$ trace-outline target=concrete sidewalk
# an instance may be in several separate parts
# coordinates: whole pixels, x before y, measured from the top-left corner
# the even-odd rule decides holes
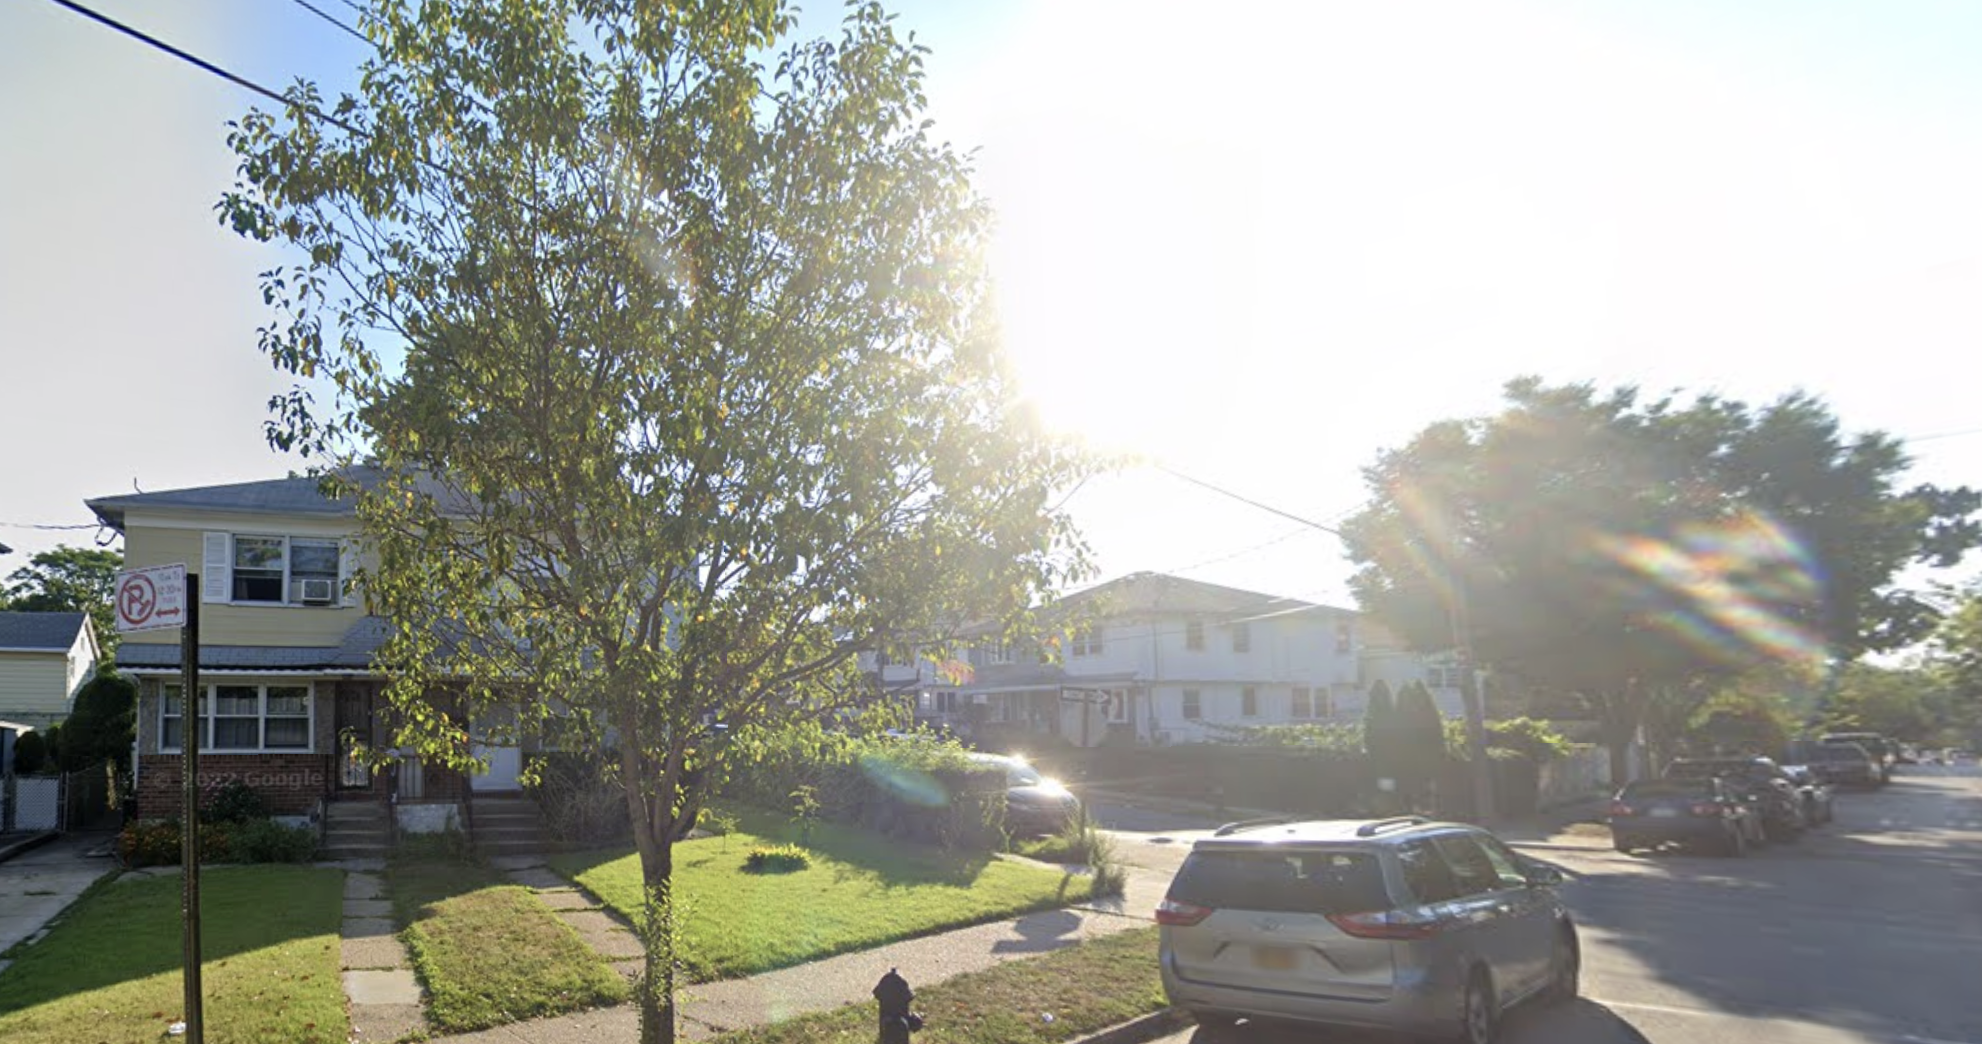
[[[84,833],[61,837],[21,853],[0,864],[0,953],[24,941],[37,941],[46,931],[49,924],[92,884],[116,867],[110,851],[115,835]]]
[[[681,1034],[690,1040],[706,1040],[718,1034],[870,1000],[872,987],[890,968],[898,968],[917,990],[954,976],[1037,955],[1152,923],[1154,907],[1168,887],[1168,876],[1130,868],[1125,895],[882,946],[749,977],[682,987],[678,1002]],[[511,1024],[469,1034],[437,1038],[458,1044],[602,1044],[637,1041],[638,1010],[629,1004]]]

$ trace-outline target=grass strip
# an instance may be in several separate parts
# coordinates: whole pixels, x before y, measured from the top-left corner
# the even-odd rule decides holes
[[[680,899],[681,958],[693,982],[755,974],[901,940],[1070,904],[1089,897],[1090,879],[1016,861],[946,852],[839,825],[815,824],[805,845],[811,865],[790,873],[758,874],[743,869],[752,848],[798,842],[796,830],[765,820],[750,820],[750,830],[676,845],[674,891]],[[607,905],[636,924],[641,918],[642,888],[637,856],[617,851],[555,855],[550,866],[597,894]]]
[[[626,982],[528,889],[515,885],[485,866],[458,861],[395,862],[387,869],[388,885],[415,969],[428,991],[429,1021],[442,1032],[464,1032],[528,1018],[621,1002],[630,995]]]
[[[10,1044],[150,1044],[167,1039],[168,1024],[183,1020],[181,876],[169,874],[99,885],[77,901],[43,941],[18,951],[16,963],[0,976],[0,1037]],[[202,971],[206,1039],[214,1044],[278,1041],[318,1044],[346,1041],[350,1032],[339,971],[342,871],[298,866],[243,866],[202,871]]]
[[[927,1022],[914,1039],[917,1044],[1058,1044],[1167,1007],[1157,966],[1157,929],[1150,927],[1099,938],[1037,957],[1007,961],[989,969],[968,973],[918,989],[913,1007]],[[869,1001],[717,1037],[724,1044],[870,1044],[875,1039],[877,1008]]]

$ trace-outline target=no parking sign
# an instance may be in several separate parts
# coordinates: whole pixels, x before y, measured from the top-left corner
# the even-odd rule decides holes
[[[121,572],[116,575],[114,601],[117,632],[124,633],[182,627],[186,621],[187,573],[185,564],[174,564]]]

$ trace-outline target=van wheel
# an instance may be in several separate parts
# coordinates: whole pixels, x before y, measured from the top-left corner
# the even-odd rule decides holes
[[[1493,1044],[1497,1034],[1499,1019],[1492,987],[1484,971],[1476,969],[1469,978],[1461,1004],[1459,1032],[1456,1040],[1463,1044]]]

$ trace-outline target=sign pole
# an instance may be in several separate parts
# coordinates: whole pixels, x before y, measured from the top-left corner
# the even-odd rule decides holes
[[[187,597],[181,647],[182,671],[183,832],[182,845],[183,976],[186,1040],[192,1044],[203,1044],[203,994],[201,980],[202,950],[200,928],[199,860],[200,844],[198,764],[202,720],[198,685],[199,597]],[[198,574],[187,573],[185,589],[190,592],[201,590]]]

